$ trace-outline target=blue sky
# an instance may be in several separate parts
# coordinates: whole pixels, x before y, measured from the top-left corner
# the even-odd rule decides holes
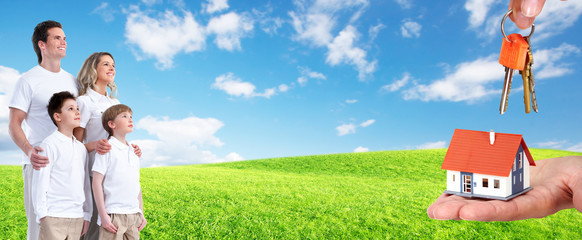
[[[8,100],[17,77],[37,64],[30,40],[34,26],[41,21],[52,19],[63,23],[68,42],[67,57],[62,60],[62,68],[76,75],[84,59],[95,51],[108,51],[115,57],[117,68],[116,80],[120,101],[133,108],[136,129],[128,138],[143,148],[142,166],[159,166],[348,152],[435,148],[447,147],[455,128],[522,134],[529,147],[559,149],[582,152],[582,80],[580,67],[582,60],[581,1],[549,1],[536,21],[536,30],[531,40],[534,53],[534,66],[539,113],[524,114],[522,79],[516,72],[506,114],[500,116],[498,111],[504,71],[497,61],[501,43],[500,23],[509,1],[475,0],[449,2],[408,0],[236,1],[218,0],[188,1],[135,0],[131,1],[2,1],[0,47],[0,164],[19,164],[19,151],[8,135]],[[505,31],[528,34],[529,30],[520,31],[508,20]]]

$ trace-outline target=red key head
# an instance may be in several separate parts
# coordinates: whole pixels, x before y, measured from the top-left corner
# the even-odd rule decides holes
[[[526,56],[528,51],[529,45],[525,39],[519,34],[514,33],[507,36],[510,42],[509,43],[506,39],[502,39],[502,45],[500,54],[499,59],[499,63],[506,67],[517,70],[523,70],[525,66],[526,60]]]

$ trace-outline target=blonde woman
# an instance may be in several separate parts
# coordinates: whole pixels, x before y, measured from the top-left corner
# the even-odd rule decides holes
[[[78,140],[83,142],[89,154],[89,172],[90,174],[94,162],[96,153],[105,154],[111,149],[111,145],[107,141],[108,134],[103,127],[101,118],[104,111],[114,105],[120,104],[119,100],[114,97],[117,93],[117,88],[114,81],[116,72],[115,66],[115,62],[112,55],[106,52],[97,52],[90,55],[83,64],[78,74],[77,79],[79,86],[79,95],[77,101],[81,115],[81,122],[80,127],[74,130],[74,135]],[[98,239],[99,227],[96,223],[98,214],[93,200],[94,206],[93,215],[89,229],[84,239]],[[141,151],[138,146],[132,144],[135,150],[136,155],[141,156]]]

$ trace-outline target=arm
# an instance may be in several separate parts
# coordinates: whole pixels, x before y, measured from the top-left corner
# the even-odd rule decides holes
[[[104,195],[102,185],[104,177],[100,172],[93,171],[93,181],[92,185],[93,189],[93,193],[101,222],[101,227],[105,228],[108,232],[117,233],[117,228],[111,223],[111,219],[108,214],[105,208]]]
[[[536,161],[536,166],[530,167],[530,173],[531,185],[533,189],[525,194],[508,201],[494,200],[468,199],[454,195],[443,194],[427,209],[427,213],[430,218],[442,220],[447,220],[451,219],[458,220],[491,221],[509,221],[533,218],[541,218],[555,213],[563,209],[575,208],[582,213],[582,156],[571,156],[569,157],[555,158]]]
[[[87,151],[88,152],[96,151],[99,154],[105,154],[109,152],[111,148],[111,146],[106,139],[103,139],[99,140],[84,144]],[[78,127],[74,129],[74,135],[77,140],[83,142],[83,137],[85,132],[85,128],[79,127]]]
[[[48,213],[47,198],[47,194],[49,187],[50,180],[50,176],[52,171],[53,164],[49,163],[46,167],[44,167],[39,170],[35,169],[33,173],[32,188],[32,196],[34,210],[37,216],[36,222],[39,223],[46,217]],[[50,154],[50,148],[47,147],[47,151],[46,151],[41,154]]]
[[[89,158],[88,154],[85,154],[85,159],[84,173],[85,171],[84,187],[85,199],[83,207],[84,213],[84,222],[83,229],[81,235],[85,234],[87,230],[92,216],[93,210],[93,202],[91,192],[92,191],[91,186],[90,179]]]
[[[139,196],[138,194],[139,207],[141,211],[141,216],[142,222],[140,226],[138,227],[138,231],[140,231],[144,228],[147,223],[147,222],[144,215],[145,215],[143,210],[143,206],[142,193],[141,187],[140,186]]]
[[[46,166],[49,162],[48,157],[37,154],[43,150],[40,146],[34,147],[28,142],[28,140],[22,128],[22,124],[27,115],[27,113],[19,109],[13,108],[11,106],[9,114],[9,133],[13,141],[29,158],[34,169],[38,170],[39,169]]]

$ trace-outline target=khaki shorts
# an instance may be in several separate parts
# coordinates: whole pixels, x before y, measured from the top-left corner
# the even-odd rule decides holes
[[[129,239],[127,240],[135,239],[139,239],[139,233],[138,229],[142,222],[141,215],[139,212],[134,214],[109,214],[112,223],[117,229],[117,233],[115,234],[108,231],[102,227],[100,227],[99,234],[99,239],[104,240],[114,240]]]
[[[54,240],[71,239],[79,239],[81,235],[82,230],[84,221],[83,218],[62,218],[46,216],[41,222],[40,225],[39,240]]]

